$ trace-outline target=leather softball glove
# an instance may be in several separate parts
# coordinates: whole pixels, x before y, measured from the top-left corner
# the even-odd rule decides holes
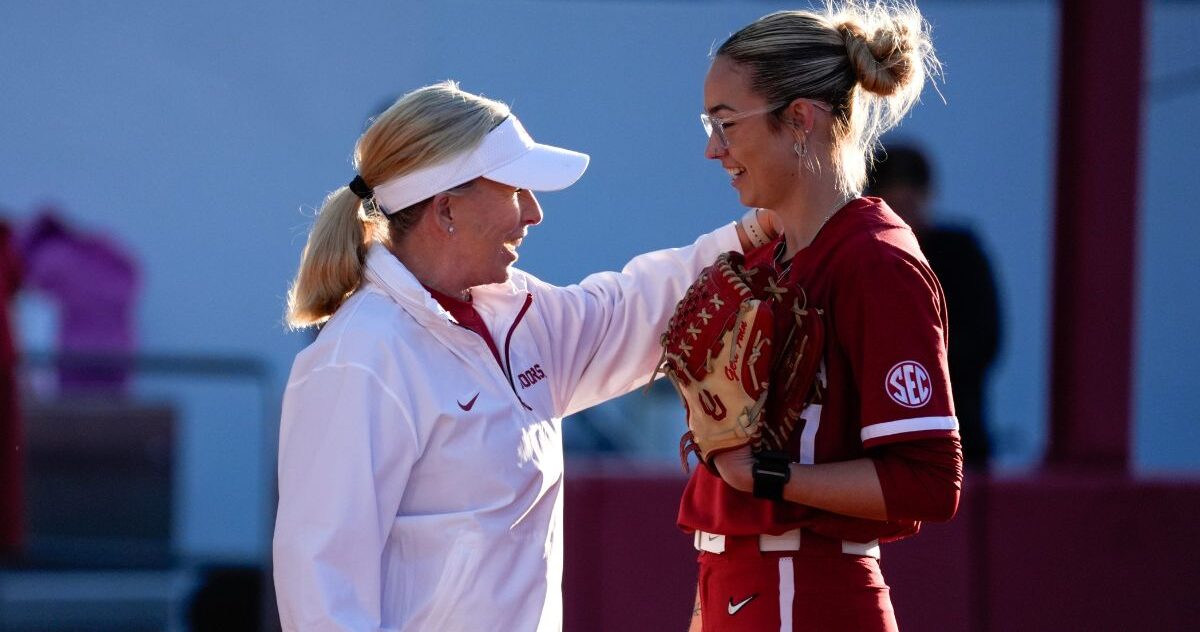
[[[686,410],[688,430],[680,440],[680,454],[684,469],[688,469],[688,453],[695,452],[703,463],[711,468],[714,455],[750,444],[757,445],[761,438],[763,414],[773,360],[772,342],[774,319],[769,302],[756,297],[750,285],[742,254],[727,252],[719,256],[712,265],[704,269],[677,306],[660,341],[665,351],[660,368],[677,388]]]

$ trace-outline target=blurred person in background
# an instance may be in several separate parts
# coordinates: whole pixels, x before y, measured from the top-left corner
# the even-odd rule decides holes
[[[986,382],[989,370],[997,356],[1002,336],[1001,319],[995,279],[988,257],[975,233],[965,227],[941,224],[934,221],[931,205],[934,190],[933,171],[924,151],[913,145],[890,144],[879,155],[870,174],[868,192],[885,200],[913,229],[923,251],[943,287],[949,314],[949,363],[955,409],[960,425],[966,467],[974,470],[987,471],[993,455],[986,414]]]
[[[869,155],[881,134],[905,117],[937,63],[927,25],[914,5],[868,2],[834,2],[820,12],[786,11],[769,14],[734,33],[716,51],[704,83],[703,123],[708,137],[705,155],[724,166],[744,206],[771,208],[783,232],[779,239],[747,253],[746,263],[775,288],[775,341],[784,340],[795,302],[821,311],[826,338],[815,386],[800,393],[769,390],[765,411],[768,426],[795,420],[795,431],[776,458],[748,446],[715,454],[715,468],[696,467],[684,491],[678,521],[700,550],[697,598],[690,629],[728,632],[769,630],[886,631],[898,629],[888,588],[879,566],[880,544],[915,534],[921,521],[948,521],[957,511],[962,476],[962,456],[946,358],[946,306],[940,286],[909,227],[880,198],[862,197]],[[769,383],[783,383],[777,367]]]
[[[620,272],[597,273],[570,287],[554,287],[513,266],[522,240],[543,215],[533,191],[565,189],[587,168],[587,155],[534,142],[507,106],[442,83],[409,92],[377,118],[356,143],[353,181],[329,194],[311,231],[289,298],[287,320],[292,327],[323,326],[316,340],[297,356],[283,397],[279,452],[279,504],[273,545],[275,582],[282,625],[287,630],[560,630],[562,623],[562,417],[642,386],[654,371],[659,355],[658,338],[683,291],[718,253],[766,243],[772,231],[769,219],[756,220],[757,213],[703,236],[690,246],[637,256]]]

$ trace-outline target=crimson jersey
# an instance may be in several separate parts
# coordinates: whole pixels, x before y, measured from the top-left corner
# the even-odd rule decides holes
[[[822,309],[827,336],[820,374],[822,395],[804,409],[791,444],[792,461],[805,464],[847,461],[867,456],[870,450],[896,442],[959,436],[948,375],[946,307],[942,289],[908,226],[879,198],[858,198],[833,215],[809,246],[796,254],[780,285],[795,293],[802,287],[810,308]],[[730,487],[705,467],[696,467],[684,492],[678,519],[680,528],[729,535],[778,534],[799,527],[837,538],[861,542],[896,539],[916,532],[920,524],[913,521],[880,521],[849,517],[793,503],[762,500]],[[774,258],[778,240],[747,254],[747,265],[776,276]],[[776,305],[778,323],[788,323],[790,299]],[[767,415],[780,414],[768,404]]]

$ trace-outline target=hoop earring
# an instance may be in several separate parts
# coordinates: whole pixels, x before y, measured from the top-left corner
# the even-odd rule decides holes
[[[804,140],[794,144],[793,149],[797,156],[798,166],[798,171],[806,170],[810,173],[816,175],[821,169],[819,159],[809,153],[807,144]]]
[[[799,158],[804,159],[808,158],[807,133],[803,138],[794,143],[793,149]]]

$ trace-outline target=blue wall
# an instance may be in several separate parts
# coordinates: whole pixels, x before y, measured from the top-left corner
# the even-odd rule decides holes
[[[1135,375],[1136,421],[1133,431],[1135,465],[1145,472],[1195,472],[1200,469],[1200,393],[1193,382],[1200,374],[1200,331],[1196,327],[1200,296],[1200,223],[1195,202],[1200,198],[1200,180],[1196,163],[1200,135],[1200,42],[1194,35],[1200,27],[1200,7],[1193,3],[1153,4],[1146,75],[1148,86],[1143,114],[1142,185],[1140,243],[1141,284],[1137,316],[1137,370]]]
[[[145,287],[139,317],[143,351],[253,355],[267,360],[280,387],[307,335],[286,332],[281,323],[283,299],[313,214],[326,192],[352,177],[349,156],[366,117],[402,91],[445,78],[511,104],[536,138],[589,152],[594,158],[586,178],[568,191],[541,196],[547,218],[523,247],[522,267],[564,284],[648,249],[678,244],[741,213],[724,171],[702,158],[704,139],[697,119],[708,50],[736,28],[767,12],[795,5],[772,2],[471,1],[342,3],[214,0],[184,7],[134,0],[117,4],[55,1],[5,4],[0,10],[0,207],[17,220],[50,201],[81,227],[115,234],[128,245],[144,265]],[[927,90],[923,103],[893,136],[922,141],[937,162],[941,215],[979,228],[997,266],[1005,309],[1006,344],[991,386],[991,415],[1008,472],[1036,466],[1044,447],[1058,14],[1052,1],[1019,2],[924,2],[946,72],[940,95]],[[1200,225],[1189,202],[1197,198],[1195,169],[1184,152],[1197,146],[1198,92],[1148,94],[1145,130],[1142,254],[1135,461],[1142,471],[1200,470],[1197,392],[1189,383],[1200,371],[1200,339],[1191,325],[1200,297],[1195,276]],[[262,428],[262,407],[252,394],[236,393],[224,407],[198,392],[184,421],[179,542],[185,553],[247,557],[265,552],[273,428]],[[1195,70],[1200,7],[1170,3],[1153,5],[1149,78]]]

